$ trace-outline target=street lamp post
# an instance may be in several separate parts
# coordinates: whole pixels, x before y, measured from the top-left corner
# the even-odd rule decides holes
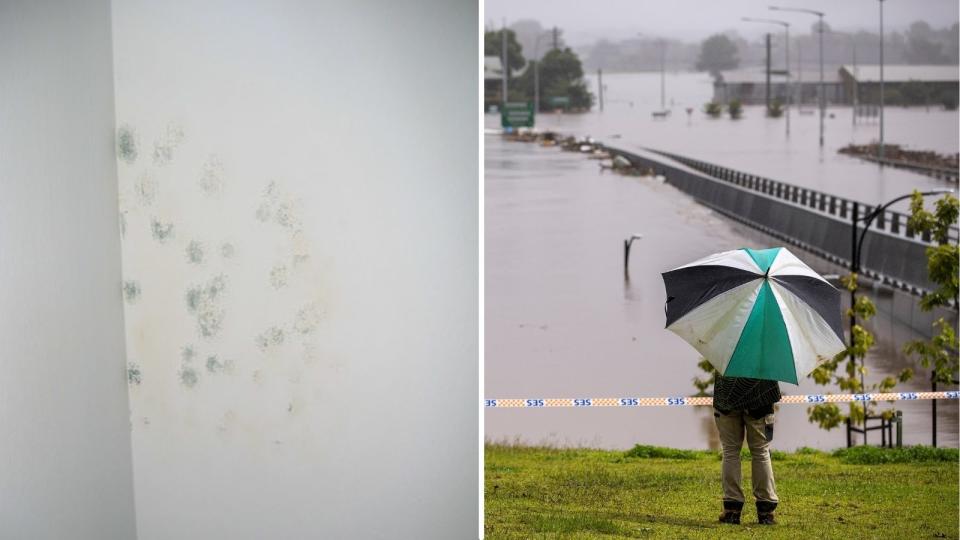
[[[534,106],[535,114],[539,114],[539,59],[538,52],[540,40],[543,37],[552,35],[552,32],[542,32],[537,38],[535,42],[534,53]]]
[[[790,43],[789,30],[790,24],[786,21],[770,19],[743,17],[742,20],[748,22],[776,24],[784,27],[785,33],[785,47],[786,95],[787,95],[785,111],[786,119],[786,134],[789,138],[790,132],[790,103],[791,99],[790,94],[791,82],[789,44]]]
[[[863,216],[859,216],[859,203],[853,202],[851,217],[851,230],[852,234],[850,270],[852,274],[858,275],[861,270],[860,263],[864,240],[872,222],[892,205],[913,196],[912,193],[899,196],[877,207],[872,211]],[[850,313],[850,326],[849,345],[853,347],[854,337],[853,328],[856,324],[856,316],[853,308],[856,304],[856,288],[850,291],[851,308]],[[954,189],[938,189],[922,192],[921,196],[928,196],[953,193]],[[865,392],[864,377],[862,369],[860,376],[861,388],[861,393]],[[858,222],[864,222],[863,229],[858,233]],[[867,431],[864,429],[864,445],[866,443]],[[865,367],[865,357],[861,361],[861,368]],[[866,427],[866,420],[864,416],[864,428]]]
[[[769,9],[775,11],[804,13],[817,16],[818,20],[819,48],[819,106],[820,110],[819,139],[819,146],[824,147],[824,131],[825,105],[824,73],[823,58],[823,19],[825,13],[819,11],[801,8],[793,8],[770,6]]]
[[[878,156],[880,160],[883,160],[885,152],[884,143],[884,57],[883,34],[883,0],[879,0],[879,16],[880,31],[879,29],[880,47],[879,55],[880,63],[880,95],[879,99],[880,103],[879,118],[879,141]]]

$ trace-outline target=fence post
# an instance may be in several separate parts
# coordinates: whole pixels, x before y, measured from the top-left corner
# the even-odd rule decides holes
[[[902,412],[898,410],[896,412],[897,423],[896,440],[896,444],[898,448],[902,446]]]
[[[846,420],[846,428],[847,448],[848,448],[852,447],[851,428],[851,422],[849,418],[849,416]]]
[[[932,445],[935,449],[937,446],[937,409],[936,405],[937,401],[936,399],[931,399],[932,409]],[[936,372],[935,370],[931,372],[931,385],[933,393],[937,391],[936,376]]]

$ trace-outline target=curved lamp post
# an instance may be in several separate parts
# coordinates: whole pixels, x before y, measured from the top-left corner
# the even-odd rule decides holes
[[[869,213],[859,217],[859,203],[854,202],[851,215],[852,249],[850,267],[851,273],[859,275],[861,269],[860,265],[863,243],[873,221],[889,207],[898,202],[913,197],[912,193],[899,196],[879,206]],[[856,323],[856,316],[853,308],[856,304],[856,289],[850,291],[850,305],[851,303],[849,345],[853,346],[853,328]],[[928,196],[954,193],[954,189],[938,189],[922,192],[921,196]],[[861,392],[865,391],[864,376],[862,370],[860,376]],[[934,446],[935,444],[935,421],[936,409],[935,400],[933,400],[934,422]],[[864,444],[866,444],[867,430],[866,431],[866,416],[864,422]],[[864,222],[863,229],[858,233],[858,222]],[[865,357],[861,362],[861,368],[865,367]]]
[[[802,8],[793,8],[770,6],[769,9],[775,11],[804,13],[817,16],[819,19],[818,23],[819,45],[819,101],[820,115],[819,146],[824,147],[824,127],[825,105],[824,74],[823,69],[823,22],[824,12]]]
[[[785,31],[785,62],[787,99],[785,108],[786,122],[786,134],[789,138],[790,132],[790,123],[791,77],[789,59],[789,44],[790,40],[789,35],[789,31],[790,23],[785,21],[770,19],[744,17],[740,20],[748,22],[774,24],[783,26]]]

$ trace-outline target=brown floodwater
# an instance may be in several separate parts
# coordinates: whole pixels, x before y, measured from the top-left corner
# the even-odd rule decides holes
[[[743,247],[765,248],[780,244],[776,240],[718,215],[667,184],[652,178],[625,177],[600,171],[598,160],[529,143],[507,142],[498,135],[485,136],[485,372],[484,393],[486,398],[666,396],[693,395],[699,355],[687,344],[664,328],[664,293],[660,273],[714,252]],[[624,449],[638,443],[687,448],[717,447],[717,437],[709,407],[655,408],[485,409],[486,440]],[[903,305],[913,301],[890,293],[875,296],[882,310],[872,323],[879,342],[868,358],[869,382],[901,369],[908,361],[900,351],[905,341],[919,336],[903,321]],[[827,449],[846,445],[843,428],[826,432],[807,422],[805,405],[784,405],[779,410],[774,447],[785,450],[805,446]],[[930,402],[897,403],[904,413],[904,444],[930,444]],[[938,441],[943,446],[958,446],[957,402],[939,402]],[[799,387],[782,382],[783,394],[820,393],[831,390],[804,379]],[[644,234],[632,249],[628,280],[623,269],[623,240],[633,233]],[[820,273],[835,273],[839,269],[799,250],[792,250]],[[923,379],[899,386],[902,391],[930,389]],[[897,318],[882,312],[896,304],[900,305]],[[487,128],[497,127],[497,117],[487,116]],[[879,441],[879,432],[870,433],[871,442]]]

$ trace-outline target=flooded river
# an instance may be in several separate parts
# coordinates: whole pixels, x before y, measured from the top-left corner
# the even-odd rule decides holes
[[[485,397],[597,397],[693,395],[692,377],[703,375],[696,366],[699,356],[690,346],[664,328],[664,293],[660,273],[713,252],[744,247],[768,247],[780,244],[767,236],[718,215],[672,187],[650,178],[630,178],[601,172],[595,159],[533,144],[507,142],[497,135],[485,136]],[[486,439],[539,444],[624,448],[640,443],[689,448],[717,447],[717,439],[710,408],[669,408],[525,409],[485,410]],[[621,118],[616,129],[598,130],[599,121],[592,115],[544,116],[540,123],[562,126],[576,133],[578,123],[592,127],[591,134],[621,131],[624,144],[650,145],[742,168],[750,161],[732,151],[724,163],[722,148],[705,154],[705,146],[685,146],[681,140],[628,131],[629,118]],[[781,449],[809,446],[828,449],[846,445],[842,427],[826,432],[807,422],[805,405],[785,405],[780,408],[774,447]],[[899,369],[907,361],[899,352],[904,342],[917,336],[906,326],[882,314],[873,321],[879,342],[868,361],[871,371],[867,383]],[[930,444],[930,402],[896,404],[904,413],[904,444]],[[940,445],[958,446],[957,403],[941,401],[938,436]],[[623,239],[635,232],[645,236],[633,246],[628,280],[623,270]],[[782,382],[783,394],[818,393],[827,390],[804,379],[799,387]],[[819,272],[833,272],[837,270],[807,254],[794,250]],[[922,377],[900,390],[929,390],[929,384]],[[497,127],[499,118],[487,115],[487,127]],[[929,181],[922,176],[909,175],[915,185]],[[880,296],[878,302],[894,303],[894,297]],[[682,130],[685,117],[671,118]],[[843,190],[813,184],[831,193]],[[775,159],[757,160],[773,168]],[[768,175],[781,180],[794,181],[768,171]],[[871,442],[879,441],[879,432],[870,433]],[[636,122],[652,123],[639,113]]]

